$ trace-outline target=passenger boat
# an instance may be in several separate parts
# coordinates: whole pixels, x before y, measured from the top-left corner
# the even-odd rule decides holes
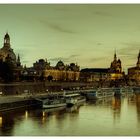
[[[100,99],[108,97],[110,97],[114,96],[114,92],[112,88],[100,88],[98,89],[88,93],[87,94],[86,96],[88,100],[93,100]]]
[[[140,94],[140,87],[133,87],[133,88],[134,93],[138,94],[136,93]]]
[[[62,107],[66,107],[67,104],[66,103],[65,99],[61,98],[56,98],[58,99],[53,99],[49,100],[51,99],[46,99],[42,101],[42,107],[47,109],[48,108],[55,108]]]
[[[118,96],[125,96],[125,94],[132,94],[134,92],[133,88],[129,87],[118,87],[120,88],[115,88],[114,90],[115,94],[113,95]]]
[[[88,100],[96,100],[97,98],[97,91],[95,90],[93,91],[92,91],[86,94],[87,101]]]
[[[79,105],[85,102],[86,100],[86,98],[82,96],[78,93],[73,93],[71,94],[64,94],[63,97],[66,101],[67,106],[70,107],[74,105]]]
[[[123,94],[130,94],[134,92],[133,88],[129,87],[123,87],[120,89],[122,95]]]

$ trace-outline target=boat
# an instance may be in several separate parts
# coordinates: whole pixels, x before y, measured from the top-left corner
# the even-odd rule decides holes
[[[42,101],[42,108],[47,109],[52,108],[65,107],[66,107],[67,104],[66,103],[65,99],[61,98],[56,98],[58,99],[46,99]]]
[[[86,94],[87,101],[88,100],[96,100],[97,98],[97,91],[95,90],[93,91],[92,91]]]
[[[98,88],[97,90],[93,90],[92,92],[87,93],[86,97],[87,97],[88,100],[93,100],[100,99],[108,97],[113,97],[114,96],[114,92],[112,88]]]
[[[133,87],[134,94],[135,92],[137,94],[138,93],[139,95],[140,91],[140,87]]]
[[[129,87],[118,87],[120,88],[115,88],[114,91],[115,92],[114,96],[125,96],[126,94],[130,94],[134,93],[134,92],[133,88]]]
[[[79,105],[83,104],[86,100],[87,99],[83,96],[82,96],[78,93],[66,94],[64,93],[63,97],[66,101],[67,107],[70,107],[74,105]]]
[[[66,106],[61,106],[63,107],[50,108],[45,108],[43,111],[47,113],[54,112],[61,111],[66,109]]]
[[[122,87],[120,90],[120,91],[122,95],[127,94],[132,94],[134,92],[133,88],[129,87]]]

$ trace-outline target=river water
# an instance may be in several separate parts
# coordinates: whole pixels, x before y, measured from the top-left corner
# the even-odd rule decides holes
[[[113,97],[111,98],[94,101],[89,101],[85,103],[80,107],[74,106],[71,108],[61,108],[53,110],[35,109],[23,109],[2,113],[0,113],[0,135],[3,136],[135,136],[140,135],[140,94],[135,94],[137,95],[131,94],[133,95],[125,95],[125,97],[118,98]]]

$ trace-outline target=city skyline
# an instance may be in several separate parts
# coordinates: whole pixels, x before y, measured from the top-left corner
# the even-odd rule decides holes
[[[67,64],[71,62],[77,62],[81,68],[91,67],[96,68],[110,67],[111,60],[113,60],[115,49],[117,53],[117,57],[121,59],[122,63],[123,70],[127,70],[128,67],[131,67],[136,65],[138,53],[139,53],[140,45],[139,37],[140,33],[140,18],[139,20],[140,5],[126,5],[106,4],[102,5],[92,4],[85,5],[76,4],[69,4],[65,5],[59,4],[52,5],[48,4],[36,5],[11,5],[0,5],[0,13],[1,17],[0,30],[0,49],[3,45],[3,38],[4,34],[8,31],[11,39],[11,46],[17,54],[19,53],[21,57],[21,63],[31,67],[33,63],[39,59],[43,58],[43,59],[47,58],[51,65],[54,65],[60,60]]]

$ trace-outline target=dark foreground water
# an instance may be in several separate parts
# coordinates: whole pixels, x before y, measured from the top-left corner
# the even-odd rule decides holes
[[[0,114],[0,135],[21,136],[107,136],[133,136],[140,135],[140,94],[135,95],[131,95],[119,98],[113,98],[101,100],[94,102],[87,102],[82,106],[79,107],[75,106],[72,108],[66,109],[62,108],[58,110],[53,110],[31,109],[24,109]]]

